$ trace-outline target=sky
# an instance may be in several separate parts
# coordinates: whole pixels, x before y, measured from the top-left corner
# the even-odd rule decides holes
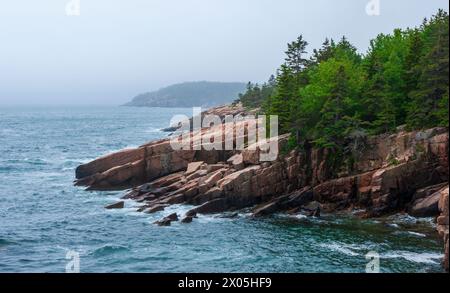
[[[117,105],[128,101],[137,94],[154,90],[172,84],[187,81],[265,81],[282,64],[287,43],[293,41],[301,33],[310,44],[309,50],[319,47],[326,37],[338,39],[344,34],[363,54],[367,48],[370,40],[380,33],[389,33],[395,28],[413,27],[419,25],[424,17],[431,17],[440,7],[448,11],[448,0],[169,0],[0,0],[0,105],[45,105],[49,104],[68,105],[88,104]]]

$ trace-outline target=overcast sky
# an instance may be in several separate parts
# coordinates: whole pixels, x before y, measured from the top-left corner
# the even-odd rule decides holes
[[[364,53],[370,39],[382,32],[388,33],[398,27],[404,28],[419,25],[424,17],[429,17],[440,8],[448,9],[448,0],[380,0],[380,16],[369,16],[366,12],[366,6],[369,0],[123,0],[80,0],[80,16],[70,16],[66,15],[66,5],[70,0],[16,0],[0,2],[0,104],[122,104],[137,94],[179,82],[203,80],[218,81],[265,81],[283,61],[286,44],[302,33],[310,45],[310,50],[321,45],[325,37],[338,38],[344,34]],[[70,14],[77,11],[70,8]]]

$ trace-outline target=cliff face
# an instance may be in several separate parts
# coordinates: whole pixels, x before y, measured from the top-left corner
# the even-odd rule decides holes
[[[336,171],[329,164],[330,152],[324,149],[313,149],[302,152],[294,151],[287,153],[281,151],[276,160],[271,162],[259,162],[260,150],[248,148],[241,151],[172,150],[169,139],[152,142],[135,149],[126,150],[105,156],[87,164],[79,166],[76,171],[76,184],[97,190],[118,190],[132,188],[125,196],[143,203],[139,210],[148,213],[159,211],[172,204],[187,203],[195,206],[182,220],[191,222],[196,213],[214,213],[254,206],[254,216],[262,216],[277,212],[302,213],[318,216],[322,210],[326,212],[364,210],[359,215],[363,217],[372,217],[398,211],[406,211],[415,216],[438,216],[438,230],[446,244],[446,268],[448,269],[448,129],[436,128],[423,131],[404,132],[367,138],[361,145],[358,152],[350,163]],[[224,125],[191,133],[193,147],[201,143],[202,134],[223,130],[228,132]],[[289,135],[278,136],[278,149],[283,150]],[[222,116],[228,113],[235,114],[239,109],[222,107],[219,112]],[[157,224],[170,224],[171,219],[164,219]]]

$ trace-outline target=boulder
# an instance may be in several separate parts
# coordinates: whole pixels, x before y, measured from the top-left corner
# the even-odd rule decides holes
[[[439,210],[438,205],[441,195],[442,194],[438,191],[433,194],[423,198],[420,198],[414,201],[411,206],[409,210],[409,214],[416,217],[429,217],[436,216],[439,214]]]
[[[243,158],[242,154],[236,154],[227,160],[227,163],[235,169],[239,171],[240,170],[244,169],[245,165],[244,166]]]
[[[122,201],[115,203],[105,206],[106,209],[120,209],[124,208],[124,202]]]
[[[206,165],[205,169],[206,169],[208,173],[211,173],[221,169],[225,169],[229,166],[225,164],[208,164],[210,165]]]
[[[175,213],[173,213],[165,217],[165,219],[169,219],[171,221],[178,221],[178,215]]]
[[[160,220],[153,223],[159,226],[170,226],[171,224],[171,220],[169,219],[164,218]]]
[[[253,216],[257,217],[266,216],[275,213],[279,208],[279,203],[276,201],[272,201],[274,202],[267,203],[261,206],[256,208],[253,212]]]
[[[193,221],[193,217],[191,216],[185,216],[181,221],[181,223],[191,223]]]
[[[144,213],[149,214],[155,213],[159,211],[163,211],[164,210],[166,206],[164,205],[158,205],[160,204],[156,205],[144,211]]]
[[[189,211],[188,211],[186,215],[191,215],[199,213],[200,214],[210,214],[219,213],[225,211],[230,207],[227,202],[226,199],[222,198],[218,198],[218,199],[211,200]]]
[[[188,164],[187,169],[185,173],[186,177],[187,176],[191,174],[194,173],[200,169],[200,167],[205,163],[202,161],[198,161],[200,162],[193,162]]]
[[[189,174],[191,175],[186,176],[186,180],[188,181],[192,181],[193,180],[207,175],[208,174],[207,170],[199,170],[195,171],[196,172]]]

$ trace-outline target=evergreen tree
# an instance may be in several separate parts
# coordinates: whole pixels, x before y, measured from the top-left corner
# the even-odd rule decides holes
[[[449,39],[448,14],[441,9],[437,15],[432,18],[428,24],[430,31],[428,42],[430,43],[430,49],[424,57],[420,66],[421,71],[416,90],[410,94],[412,101],[409,110],[408,123],[411,128],[422,128],[448,124],[448,108],[445,106],[448,105],[449,77]]]
[[[286,54],[285,63],[292,73],[292,74],[296,75],[300,73],[308,65],[308,61],[305,57],[307,44],[309,43],[305,40],[301,34],[297,39],[297,40],[292,42],[288,44],[288,50],[284,53]]]

